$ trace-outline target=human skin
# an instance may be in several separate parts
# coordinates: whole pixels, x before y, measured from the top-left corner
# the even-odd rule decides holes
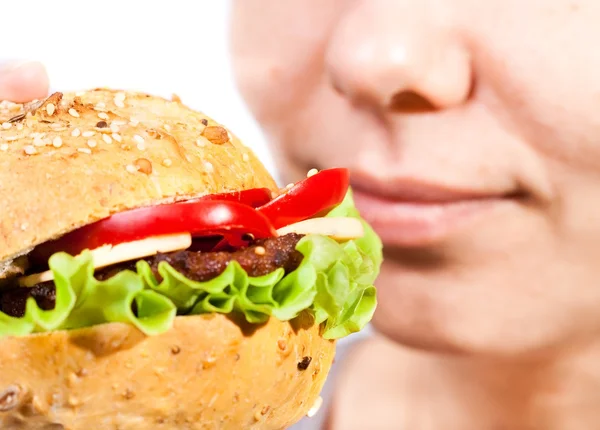
[[[49,87],[49,80],[46,70],[43,65],[37,62],[16,62],[0,66],[0,100],[7,100],[18,103],[21,103],[43,98],[47,95]]]
[[[557,429],[595,429],[600,421],[600,119],[600,52],[592,42],[600,39],[600,2],[557,0],[327,0],[236,0],[233,7],[231,45],[238,86],[271,143],[284,180],[298,180],[310,168],[349,167],[358,207],[383,238],[385,259],[377,284],[379,304],[373,323],[382,336],[357,347],[343,368],[330,426],[334,428]],[[379,395],[365,394],[378,389]]]

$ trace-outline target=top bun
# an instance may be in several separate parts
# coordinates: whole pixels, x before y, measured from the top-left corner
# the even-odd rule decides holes
[[[36,245],[58,237],[74,229],[127,209],[209,194],[260,187],[276,190],[275,181],[255,155],[224,127],[201,113],[187,107],[176,97],[172,100],[136,92],[97,89],[86,92],[69,94],[55,93],[44,100],[23,105],[6,102],[0,102],[0,201],[3,207],[0,222],[0,261],[11,260],[30,251]]]

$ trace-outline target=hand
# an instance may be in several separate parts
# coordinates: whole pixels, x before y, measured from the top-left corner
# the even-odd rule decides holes
[[[49,89],[49,79],[45,68],[41,63],[35,62],[28,62],[26,63],[11,63],[0,67],[0,100],[8,100],[14,102],[21,103],[46,97]]]

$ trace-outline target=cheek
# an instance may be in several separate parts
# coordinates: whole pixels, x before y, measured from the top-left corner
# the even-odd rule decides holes
[[[284,121],[268,121],[265,126],[275,150],[281,154],[281,159],[289,174],[285,179],[290,182],[296,180],[309,169],[314,167],[320,169],[336,167],[346,167],[352,169],[360,169],[366,165],[370,167],[384,164],[392,156],[386,129],[376,117],[358,112],[348,101],[337,94],[325,81],[313,88],[300,109],[287,110]]]
[[[323,55],[330,31],[342,3],[338,0],[323,2],[316,0],[293,0],[282,2],[275,0],[260,1],[254,0],[239,0],[233,4],[231,43],[234,71],[241,91],[259,121],[266,124],[278,121],[285,121],[290,112],[300,109],[314,87],[320,82],[323,68]]]
[[[481,1],[478,12],[483,18],[464,25],[472,31],[473,66],[478,80],[477,89],[482,91],[477,96],[483,99],[497,118],[522,137],[541,155],[549,159],[579,167],[600,168],[600,145],[597,140],[600,130],[600,116],[596,115],[600,108],[600,79],[600,51],[589,47],[589,41],[600,39],[600,26],[596,25],[600,17],[600,2],[593,0],[583,0],[576,2],[554,0],[545,2],[520,2],[521,13],[516,13],[512,7],[500,7],[491,11],[497,15],[495,20],[485,15],[486,3]],[[507,32],[504,22],[510,22],[510,26],[526,31]],[[576,3],[579,7],[572,7],[569,3]]]

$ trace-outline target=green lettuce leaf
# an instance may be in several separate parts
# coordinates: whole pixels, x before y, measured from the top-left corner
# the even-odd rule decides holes
[[[206,282],[196,282],[186,278],[166,262],[160,262],[157,269],[162,281],[157,281],[147,261],[137,261],[136,271],[124,270],[106,281],[95,280],[91,254],[87,251],[76,257],[59,252],[50,258],[49,266],[55,277],[56,293],[56,307],[47,311],[41,309],[32,297],[28,299],[24,317],[14,318],[0,312],[0,336],[16,336],[62,329],[72,329],[110,322],[122,322],[132,324],[148,336],[168,331],[176,315],[240,312],[251,323],[262,323],[272,316],[284,321],[295,318],[300,312],[308,310],[313,313],[317,322],[323,325],[323,336],[328,339],[338,339],[361,330],[371,319],[377,304],[376,291],[373,283],[378,275],[382,260],[382,244],[370,226],[360,218],[349,190],[345,200],[327,215],[331,217],[355,217],[362,220],[366,234],[362,238],[341,243],[327,237],[316,235],[303,236],[296,248],[304,257],[298,269],[286,275],[283,268],[261,277],[250,277],[237,262],[232,261],[219,276]]]

